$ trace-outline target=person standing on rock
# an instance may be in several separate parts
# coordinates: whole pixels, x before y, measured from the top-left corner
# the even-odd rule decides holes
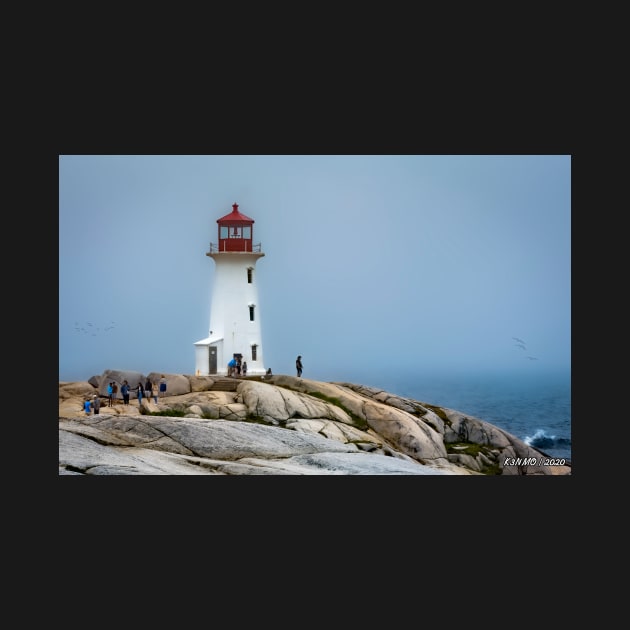
[[[112,382],[113,396],[113,404],[115,404],[117,398],[118,388],[118,384],[114,381]]]
[[[301,355],[298,355],[296,361],[296,365],[297,377],[301,377],[303,368],[302,359]]]
[[[121,387],[121,393],[123,397],[123,402],[124,406],[129,404],[129,399],[130,395],[129,392],[130,388],[127,380],[125,379]]]
[[[144,387],[141,381],[138,383],[137,390],[137,395],[139,407],[141,404],[144,393]]]
[[[94,411],[95,416],[96,415],[100,414],[100,396],[98,395],[94,395],[93,398],[92,406]]]
[[[241,369],[242,371],[242,376],[245,377],[246,377],[247,373],[247,365],[246,361],[243,361]]]
[[[108,405],[109,407],[113,406],[113,383],[109,382],[107,389],[108,399]]]
[[[150,402],[150,400],[153,395],[153,385],[150,379],[148,378],[147,378],[144,389],[145,389],[145,395],[148,401]]]
[[[91,402],[89,398],[86,398],[83,405],[84,410],[86,415],[89,416],[91,413],[92,405],[91,407]]]
[[[162,373],[159,383],[159,394],[161,397],[165,396],[167,388],[167,385],[166,380],[164,375]]]

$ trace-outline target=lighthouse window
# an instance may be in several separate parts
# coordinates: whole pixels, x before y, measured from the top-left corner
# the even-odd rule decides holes
[[[243,228],[243,238],[246,239],[251,239],[251,228],[250,226],[246,226],[244,227]]]
[[[253,281],[253,270],[252,268],[248,268],[247,271],[247,282],[251,284]]]
[[[250,321],[254,321],[254,310],[255,306],[254,305],[250,305],[249,308],[249,317]]]
[[[241,238],[241,228],[239,227],[232,227],[230,228],[229,237],[232,238]]]
[[[225,239],[228,238],[228,228],[225,226],[221,226],[220,229],[220,237],[221,239]]]
[[[252,361],[256,361],[257,359],[257,345],[255,344],[254,343],[251,347],[251,359]]]

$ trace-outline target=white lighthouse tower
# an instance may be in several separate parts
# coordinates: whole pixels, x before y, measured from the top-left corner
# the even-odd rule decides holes
[[[227,364],[234,357],[241,355],[243,361],[247,361],[247,375],[265,375],[262,348],[261,323],[255,267],[258,259],[265,255],[261,250],[261,243],[253,244],[253,219],[239,212],[237,203],[233,203],[232,212],[218,219],[218,244],[210,243],[210,250],[205,254],[215,261],[214,282],[211,299],[209,336],[195,343],[195,368],[198,375],[227,375]]]

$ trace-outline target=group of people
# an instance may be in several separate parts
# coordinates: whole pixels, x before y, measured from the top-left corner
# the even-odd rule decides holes
[[[117,397],[118,387],[117,383],[115,381],[111,381],[108,385],[107,391],[108,397],[108,406],[113,406],[116,398]]]
[[[158,396],[165,396],[167,389],[166,377],[162,374],[158,385],[156,386],[148,377],[144,385],[140,380],[136,388],[138,402],[141,403],[143,396],[149,400],[153,397],[154,402],[158,403]],[[107,391],[108,399],[108,406],[113,406],[117,398],[118,386],[114,380],[108,383]],[[128,405],[130,401],[130,394],[131,388],[126,378],[120,387],[120,391],[124,405]],[[92,402],[88,398],[86,402]],[[100,402],[98,406],[100,410]],[[98,398],[96,395],[94,398]]]
[[[140,381],[135,389],[137,393],[138,403],[141,404],[143,397],[158,403],[158,396],[163,397],[166,393],[167,388],[165,376],[162,374],[159,382],[157,386],[148,378],[144,384]],[[232,359],[228,364],[228,376],[238,377],[247,375],[247,363],[237,356]],[[91,399],[89,397],[85,399],[83,407],[86,415],[90,415],[93,410],[94,414],[100,414],[100,397],[94,394]],[[114,380],[108,383],[107,391],[108,399],[107,406],[113,406],[116,400],[118,391],[118,385]],[[131,387],[125,378],[120,388],[123,404],[128,405],[130,401],[130,395]],[[302,356],[298,355],[295,361],[297,376],[301,377],[303,369]],[[273,374],[269,368],[265,374],[269,375]]]
[[[158,396],[162,397],[166,394],[167,386],[164,374],[162,374],[157,388],[148,377],[144,385],[140,380],[136,388],[138,403],[142,402],[143,396],[149,400],[153,398],[154,402],[158,403]],[[241,361],[240,357],[234,357],[228,364],[228,376],[247,376],[247,365],[246,361]],[[93,411],[95,415],[100,413],[100,397],[94,394],[91,399],[89,397],[85,399],[83,407],[86,415],[90,415]],[[107,388],[108,404],[109,407],[114,406],[118,391],[118,384],[114,381],[110,381]],[[121,393],[124,405],[128,405],[130,400],[130,394],[131,388],[126,378],[119,389]],[[296,367],[297,377],[301,377],[303,369],[302,356],[298,355],[295,363]],[[267,376],[272,374],[270,367],[266,372]]]
[[[227,375],[230,377],[238,377],[243,376],[244,378],[247,374],[247,362],[241,359],[241,355],[236,355],[228,362],[228,366]]]
[[[138,384],[137,389],[136,387],[138,401],[139,405],[142,401],[142,398],[145,397],[150,401],[152,397],[155,403],[159,402],[158,401],[158,391],[166,391],[166,385],[164,380],[164,390],[158,390],[148,377],[144,385],[143,385],[141,381]],[[160,382],[160,389],[162,384],[162,379]]]
[[[142,401],[143,397],[150,401],[152,397],[154,402],[158,404],[158,396],[163,396],[166,394],[167,386],[165,376],[162,374],[159,382],[157,386],[147,377],[145,384],[139,381],[136,390],[139,405]],[[125,379],[123,386],[127,386],[126,400],[125,404],[129,404],[129,387],[127,382]]]
[[[91,400],[88,396],[84,401],[83,408],[87,416],[91,415],[92,410],[96,416],[97,415],[100,414],[100,396],[94,394]]]
[[[241,361],[240,355],[236,355],[228,362],[227,371],[227,376],[230,377],[247,376],[247,365],[246,361]],[[298,377],[301,377],[303,369],[302,356],[298,355],[295,362],[297,374]],[[273,375],[270,367],[266,372],[267,377]]]

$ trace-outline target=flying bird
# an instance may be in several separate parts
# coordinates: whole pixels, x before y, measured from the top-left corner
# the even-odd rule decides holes
[[[85,322],[85,324],[91,328],[87,328],[79,325],[79,322],[75,322],[75,331],[81,333],[81,332],[85,334],[91,333],[92,336],[98,336],[102,332],[108,332],[115,328],[115,322],[112,321],[112,325],[101,328],[102,327],[97,325],[90,322]]]
[[[526,350],[526,346],[524,344],[520,343],[514,345],[518,347],[519,347],[523,350]]]
[[[512,337],[512,339],[522,344],[524,344],[526,343],[522,340],[518,338],[514,337]]]
[[[526,357],[530,360],[539,360],[535,357],[530,356]]]

